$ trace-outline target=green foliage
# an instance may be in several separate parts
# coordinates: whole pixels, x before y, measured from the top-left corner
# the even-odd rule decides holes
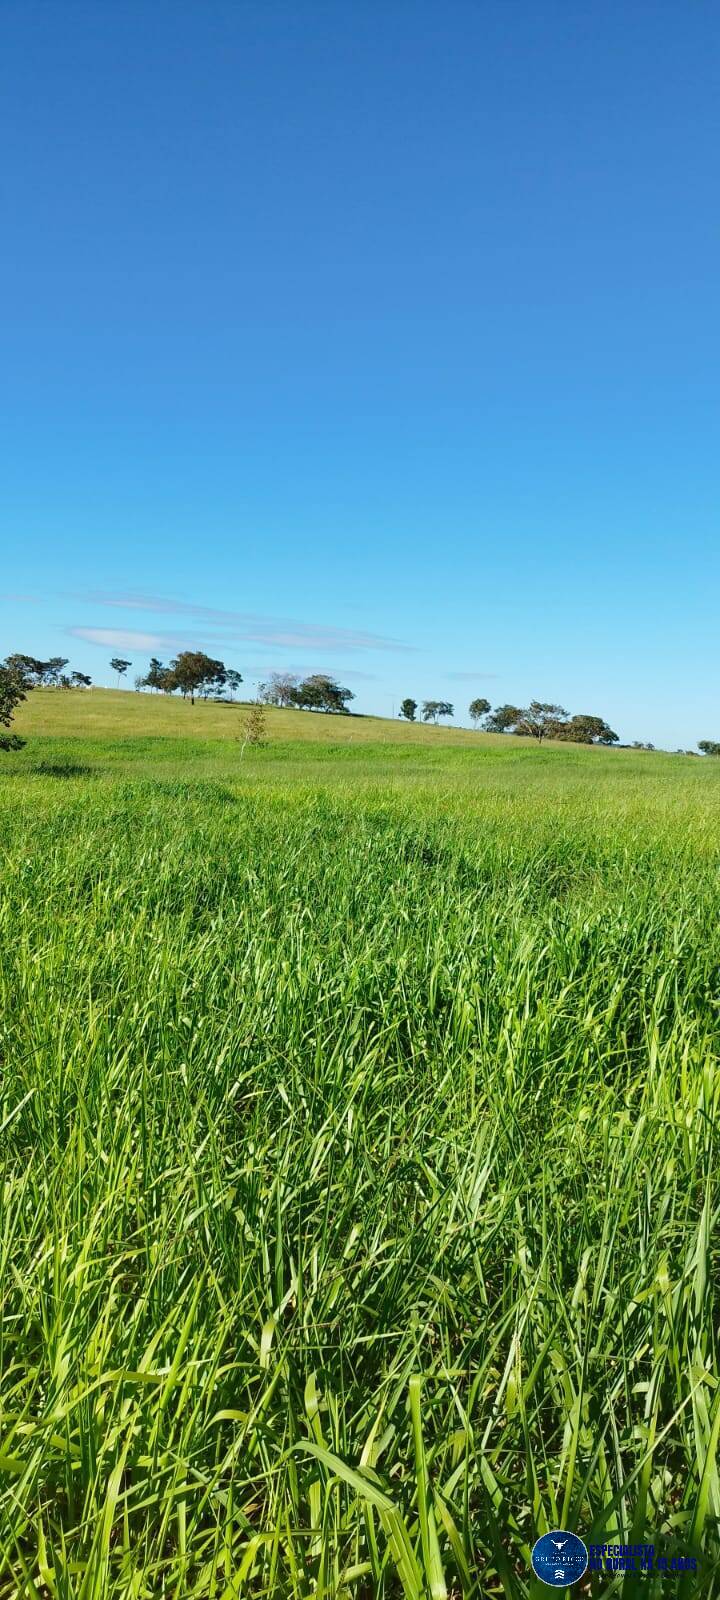
[[[551,736],[579,743],[609,745],[618,742],[618,736],[602,718],[588,714],[577,714],[555,726]]]
[[[125,676],[128,668],[132,665],[131,661],[124,658],[111,658],[110,664],[111,668],[117,675],[117,681],[119,685],[120,678]]]
[[[41,669],[41,680],[44,685],[49,686],[57,686],[68,662],[67,658],[56,657],[50,659],[46,662],[40,663]]]
[[[5,669],[23,681],[31,688],[43,683],[49,664],[22,652],[14,652],[5,659],[4,665]],[[62,666],[67,664],[64,660]]]
[[[31,684],[26,669],[19,665],[17,657],[9,657],[0,668],[0,728],[11,728],[16,708],[25,700]],[[8,752],[20,750],[25,742],[16,734],[0,733],[0,751]]]
[[[510,732],[535,738],[540,743],[546,738],[577,743],[610,745],[618,742],[618,736],[601,717],[588,714],[576,714],[571,716],[561,705],[532,701],[527,709],[522,709],[508,704],[499,707],[485,717],[485,729],[492,732]],[[469,707],[473,717],[473,706],[487,708],[487,701],[476,701]]]
[[[67,658],[55,657],[45,661],[20,652],[14,652],[6,658],[5,667],[24,681],[28,688],[42,686],[49,687],[58,685],[65,668],[68,664]]]
[[[300,709],[333,713],[348,714],[348,702],[355,698],[352,691],[337,684],[336,680],[325,674],[314,674],[300,681],[292,692],[288,703],[296,706]]]
[[[532,737],[542,743],[543,737],[561,737],[563,732],[563,724],[567,722],[568,714],[560,705],[532,700],[528,708],[520,711],[514,730],[516,733]]]
[[[183,651],[171,662],[167,673],[163,675],[162,687],[171,693],[179,689],[184,699],[189,696],[193,705],[197,693],[207,697],[212,691],[219,692],[226,683],[227,672],[223,662],[200,651]]]
[[[545,1526],[575,1525],[587,1540],[639,1536],[702,1546],[705,1575],[718,1555],[716,1126],[720,1080],[716,1071],[718,765],[657,756],[484,741],[472,735],[454,747],[392,723],[395,746],[273,742],[237,763],[235,716],[218,706],[227,741],[33,739],[0,785],[5,887],[0,906],[2,1253],[0,1591],[121,1600],[129,1596],[402,1597],[528,1595],[528,1549]],[[118,714],[161,718],[173,705],[116,694]],[[77,717],[91,697],[66,696]],[[47,695],[53,717],[72,714]]]
[[[491,710],[490,702],[485,697],[476,697],[471,702],[469,708],[469,714],[472,722],[476,726]]]
[[[702,740],[698,742],[698,749],[704,754],[715,756],[720,755],[720,742],[708,740]]]
[[[399,715],[408,722],[414,722],[416,718],[417,706],[417,701],[410,697],[406,697],[401,702]]]
[[[162,662],[157,657],[151,657],[148,671],[143,681],[143,685],[155,691],[165,690],[168,686],[169,669],[163,666]]]
[[[519,708],[510,704],[505,704],[494,709],[486,718],[486,730],[490,732],[503,733],[511,731],[516,725],[522,715]]]
[[[242,744],[241,755],[247,745],[259,747],[264,744],[267,730],[265,712],[262,704],[257,702],[250,706],[243,720],[242,731]]]
[[[184,699],[189,697],[193,705],[197,694],[206,699],[212,694],[220,694],[227,685],[232,696],[243,680],[239,671],[227,668],[222,660],[209,657],[204,651],[183,651],[165,668],[157,658],[151,658],[150,668],[144,682],[146,686],[169,694],[179,690]]]
[[[446,701],[436,700],[430,700],[423,702],[422,712],[423,722],[433,721],[436,725],[439,717],[452,717],[454,714],[454,709],[452,704]]]

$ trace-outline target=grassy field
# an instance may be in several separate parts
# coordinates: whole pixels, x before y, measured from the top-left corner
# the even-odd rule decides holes
[[[17,717],[26,749],[0,758],[2,941],[0,1595],[78,1600],[202,1597],[523,1597],[547,1592],[529,1573],[529,1547],[545,1528],[575,1528],[586,1543],[649,1540],[663,1556],[694,1552],[700,1572],[588,1577],[572,1594],[718,1595],[720,1392],[717,1343],[717,1059],[720,995],[720,761],[577,748],[301,713],[269,714],[266,748],[239,753],[239,707],[181,704],[128,693],[36,691]]]

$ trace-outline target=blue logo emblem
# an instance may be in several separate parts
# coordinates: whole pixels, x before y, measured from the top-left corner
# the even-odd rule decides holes
[[[584,1543],[575,1533],[562,1530],[552,1530],[539,1538],[532,1549],[531,1558],[533,1570],[541,1581],[551,1587],[565,1587],[578,1581],[585,1573],[588,1563],[588,1552]]]

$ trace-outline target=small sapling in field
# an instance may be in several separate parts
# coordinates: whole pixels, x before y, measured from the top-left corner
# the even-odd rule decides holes
[[[263,706],[256,701],[250,707],[244,719],[240,754],[242,758],[246,746],[262,747],[266,741],[266,720]]]

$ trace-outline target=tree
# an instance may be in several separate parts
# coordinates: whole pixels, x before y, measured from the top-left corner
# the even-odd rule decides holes
[[[46,662],[40,664],[42,669],[42,683],[48,686],[57,686],[64,669],[68,664],[68,658],[55,657],[50,659]]]
[[[239,672],[233,669],[228,669],[226,675],[227,684],[230,690],[231,700],[234,696],[234,691],[238,690],[243,681],[242,676]]]
[[[193,705],[196,694],[209,686],[225,682],[226,670],[222,661],[208,657],[206,653],[199,651],[185,651],[172,661],[163,686],[171,692],[180,689],[184,699],[189,694]]]
[[[495,708],[487,717],[485,726],[487,731],[501,733],[510,732],[515,726],[522,713],[516,706],[506,704]]]
[[[132,663],[128,660],[121,658],[112,658],[110,662],[112,670],[116,672],[117,676],[117,686],[119,687],[120,678],[125,675],[128,668]]]
[[[554,736],[565,740],[587,744],[596,744],[609,745],[618,742],[618,736],[602,718],[588,714],[574,714],[567,723],[559,724]]]
[[[475,727],[481,719],[489,713],[491,709],[490,702],[481,696],[472,700],[469,707],[469,715]]]
[[[346,703],[355,698],[352,691],[339,685],[335,680],[325,674],[314,674],[303,680],[294,692],[294,702],[302,709],[339,714],[349,714]]]
[[[267,681],[259,684],[257,693],[258,699],[261,703],[283,707],[297,705],[297,693],[300,681],[297,676],[286,673],[272,673]]]
[[[84,688],[90,688],[92,681],[90,676],[74,670],[71,675],[71,683],[73,687]]]
[[[567,721],[568,713],[558,704],[531,701],[529,707],[521,711],[515,727],[515,733],[533,737],[540,743],[546,736],[551,737],[558,736],[558,728]]]
[[[265,704],[340,714],[348,714],[348,702],[355,698],[351,690],[343,687],[327,674],[313,674],[301,680],[290,674],[272,673],[268,680],[258,685],[258,700]]]
[[[416,720],[417,702],[412,697],[407,697],[401,702],[399,716],[412,723]]]
[[[720,742],[705,739],[698,741],[698,748],[703,754],[711,756],[720,756]]]
[[[144,685],[153,690],[157,691],[164,687],[165,680],[167,676],[167,670],[159,659],[155,657],[151,657],[148,671],[144,679]]]
[[[0,728],[7,728],[11,726],[15,710],[18,704],[25,700],[32,685],[28,677],[6,663],[0,669]],[[16,734],[0,733],[0,750],[12,751],[21,749],[25,742]]]
[[[202,698],[206,700],[212,693],[219,694],[225,686],[227,679],[227,672],[223,662],[209,658],[211,664],[206,677],[199,688]]]
[[[6,658],[5,666],[9,671],[17,673],[26,681],[29,687],[39,686],[43,681],[45,672],[48,664],[31,656],[20,653],[13,653]],[[62,665],[67,664],[63,660]]]
[[[454,706],[449,702],[437,700],[439,701],[424,701],[422,707],[422,715],[424,723],[432,720],[437,725],[438,718],[442,716],[451,717],[454,715]]]
[[[256,701],[251,706],[243,722],[243,735],[240,754],[242,758],[247,743],[258,748],[265,742],[265,713],[262,704]]]

